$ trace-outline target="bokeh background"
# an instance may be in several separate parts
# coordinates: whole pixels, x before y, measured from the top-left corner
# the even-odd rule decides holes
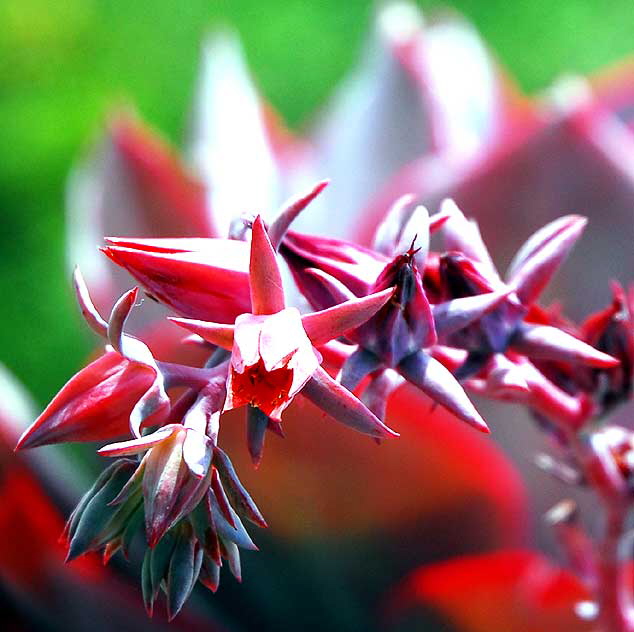
[[[80,321],[72,297],[65,251],[64,199],[67,171],[98,137],[111,108],[132,103],[142,117],[177,146],[182,145],[200,57],[200,45],[206,33],[228,25],[240,34],[254,79],[262,93],[294,131],[306,128],[358,57],[364,38],[370,30],[375,3],[365,1],[239,0],[214,1],[120,0],[0,0],[0,173],[0,297],[0,359],[29,390],[38,406],[43,406],[91,352],[94,341]],[[467,505],[463,518],[454,515],[445,550],[438,535],[447,526],[442,510],[422,528],[418,522],[410,531],[387,534],[378,554],[373,533],[365,532],[350,545],[350,532],[339,543],[330,529],[321,547],[319,535],[301,542],[255,533],[263,551],[247,560],[248,592],[229,581],[222,587],[222,606],[204,605],[205,610],[234,623],[247,611],[264,616],[272,630],[281,618],[296,615],[311,601],[312,612],[328,612],[327,618],[310,624],[316,629],[351,629],[368,618],[361,606],[381,590],[382,573],[397,577],[409,569],[388,564],[391,555],[405,561],[411,542],[427,538],[446,552],[463,535],[455,525],[468,524],[473,532],[480,528]],[[426,11],[455,10],[473,23],[508,74],[529,94],[541,92],[562,74],[591,74],[631,53],[634,40],[634,12],[627,0],[507,3],[500,0],[462,0],[441,7],[437,2],[417,2]],[[363,467],[370,468],[375,454],[360,450],[356,435],[346,439],[351,454],[362,461],[357,488],[363,487]],[[366,592],[349,600],[346,591],[356,579]],[[351,572],[363,551],[374,551],[363,567]],[[262,504],[283,512],[284,505],[264,498]],[[442,487],[428,505],[442,505]],[[478,454],[470,453],[468,467],[478,467]],[[290,456],[277,475],[288,476]],[[67,454],[84,459],[87,453],[79,450]],[[399,452],[390,452],[383,458],[399,460]],[[355,477],[352,463],[341,470]],[[326,449],[314,460],[327,462]],[[338,569],[346,569],[345,581],[337,576]],[[336,469],[329,485],[337,486]],[[289,498],[286,507],[303,499]],[[424,456],[434,459],[432,448]],[[273,465],[277,455],[267,454]]]

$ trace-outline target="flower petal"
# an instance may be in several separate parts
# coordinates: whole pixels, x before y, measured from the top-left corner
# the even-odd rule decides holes
[[[78,266],[76,266],[73,273],[73,283],[77,300],[79,304],[82,315],[92,330],[99,335],[103,337],[107,337],[108,324],[101,316],[91,300],[86,284]]]
[[[258,467],[261,461],[263,453],[265,436],[269,421],[269,418],[262,411],[257,408],[252,406],[247,406],[247,439],[248,447],[254,466]]]
[[[515,290],[522,303],[529,304],[535,301],[581,235],[587,223],[587,219],[577,215],[570,215],[558,219],[551,222],[534,233],[520,249],[513,260],[507,273],[508,282]]]
[[[404,383],[404,379],[392,369],[386,369],[376,376],[371,378],[370,382],[363,392],[361,400],[377,417],[383,421],[386,415],[388,399],[393,392]]]
[[[117,457],[137,454],[149,449],[162,442],[181,428],[181,425],[173,424],[164,427],[150,434],[124,442],[120,442],[107,445],[98,450],[98,454],[109,457]]]
[[[107,332],[109,341],[115,350],[124,355],[126,355],[123,350],[123,339],[124,335],[123,330],[125,323],[137,299],[138,292],[138,288],[135,287],[121,296],[114,305],[109,319]],[[133,360],[136,358],[127,358]]]
[[[612,368],[619,365],[619,360],[609,355],[597,350],[593,347],[558,328],[545,325],[532,325],[526,324],[518,329],[511,342],[512,348],[534,359],[554,360],[572,363],[581,363],[598,368]]]
[[[272,246],[261,218],[259,215],[253,223],[249,272],[249,281],[251,297],[252,312],[257,315],[262,314],[273,314],[284,309],[285,302],[281,277],[279,267],[277,263],[275,251]]]
[[[447,336],[468,326],[496,307],[512,290],[508,288],[492,292],[450,300],[442,303],[431,305],[436,332],[439,337]]]
[[[468,423],[481,432],[489,433],[488,427],[467,396],[462,387],[448,370],[439,362],[424,352],[420,351],[409,356],[402,360],[396,370],[411,383],[419,388],[434,400],[445,407],[460,419]]]
[[[314,185],[310,191],[286,204],[282,210],[275,219],[269,226],[268,233],[273,249],[277,251],[289,227],[294,220],[324,189],[329,184],[329,180],[323,180]]]
[[[498,275],[487,248],[483,240],[477,223],[473,220],[468,220],[453,200],[445,199],[441,206],[441,212],[448,214],[450,218],[444,223],[443,230],[445,238],[445,246],[448,251],[456,251],[483,265],[492,280],[499,279]]]
[[[186,436],[183,445],[183,459],[187,465],[190,471],[195,477],[200,479],[204,478],[208,471],[211,463],[213,446],[211,439],[203,433],[188,427]]]
[[[267,371],[271,371],[288,364],[291,355],[301,348],[311,348],[311,343],[303,326],[302,319],[298,310],[293,306],[266,317],[263,321],[260,329],[259,346],[259,356],[262,360]]]
[[[302,324],[309,338],[314,346],[319,346],[333,339],[340,337],[346,332],[361,325],[376,313],[394,294],[394,288],[389,288],[362,298],[348,301],[324,310],[303,315]]]
[[[233,346],[234,334],[234,325],[223,324],[193,319],[189,319],[172,317],[168,317],[168,320],[198,335],[205,340],[224,349],[231,350]]]
[[[319,367],[308,381],[301,392],[306,397],[334,419],[358,431],[376,438],[395,437],[399,435],[386,426],[351,393],[332,378],[323,368]]]
[[[346,360],[338,376],[338,380],[344,388],[353,391],[365,377],[382,366],[381,360],[373,353],[359,346]]]

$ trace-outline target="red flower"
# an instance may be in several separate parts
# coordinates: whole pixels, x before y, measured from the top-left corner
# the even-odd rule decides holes
[[[153,371],[146,366],[128,360],[115,351],[108,351],[71,378],[22,436],[17,445],[17,449],[29,448],[47,444],[71,441],[95,441],[123,436],[129,432],[130,414],[139,400],[151,386],[155,377]]]

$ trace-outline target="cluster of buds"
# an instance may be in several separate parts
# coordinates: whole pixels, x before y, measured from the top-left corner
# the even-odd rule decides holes
[[[489,431],[464,389],[502,399],[521,401],[552,423],[575,430],[631,391],[631,323],[624,324],[622,292],[608,311],[577,331],[536,305],[536,299],[581,233],[585,222],[577,216],[564,217],[537,231],[519,251],[504,282],[496,271],[477,228],[449,201],[434,216],[408,196],[397,201],[377,230],[372,249],[346,241],[308,235],[289,230],[292,222],[326,186],[322,182],[286,207],[267,226],[260,216],[238,220],[228,239],[108,239],[104,254],[131,273],[149,295],[178,314],[168,320],[189,331],[182,344],[195,344],[207,354],[203,367],[157,361],[146,343],[125,332],[125,322],[137,301],[138,289],[129,290],[117,301],[107,322],[94,306],[79,271],[74,278],[81,310],[91,328],[106,340],[105,353],[73,377],[20,439],[19,448],[69,441],[122,440],[99,449],[101,455],[117,458],[84,497],[66,525],[70,557],[102,549],[106,560],[119,550],[126,552],[134,535],[145,526],[146,552],[141,575],[144,597],[149,613],[161,589],[166,593],[170,618],[178,613],[198,579],[215,592],[223,558],[240,579],[239,548],[255,549],[241,519],[267,526],[218,443],[223,412],[246,406],[248,449],[256,466],[261,462],[267,430],[282,436],[283,413],[296,396],[307,398],[330,417],[378,441],[399,435],[384,424],[387,403],[392,392],[406,381],[479,431]],[[285,260],[296,287],[285,295],[279,259]],[[445,251],[430,251],[430,234],[443,235]]]

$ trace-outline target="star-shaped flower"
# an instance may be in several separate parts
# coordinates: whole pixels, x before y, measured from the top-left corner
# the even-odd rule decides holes
[[[249,273],[252,313],[239,315],[234,325],[178,318],[172,320],[214,344],[232,351],[224,411],[248,404],[249,444],[254,461],[259,462],[262,452],[264,436],[267,427],[278,431],[282,412],[299,392],[338,421],[376,438],[396,435],[346,389],[338,383],[320,366],[321,356],[315,348],[342,335],[366,321],[392,297],[394,290],[390,287],[363,298],[349,301],[322,311],[301,315],[296,308],[286,307],[280,272],[274,250],[263,222],[259,216],[253,221]]]

